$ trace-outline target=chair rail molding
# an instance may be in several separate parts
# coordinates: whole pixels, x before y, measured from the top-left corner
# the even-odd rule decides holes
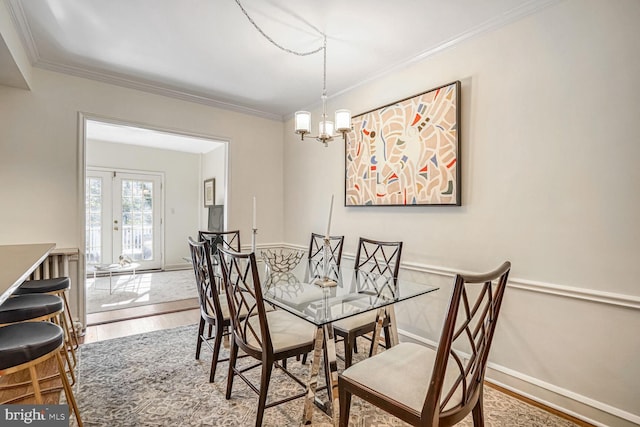
[[[525,279],[509,277],[508,288],[519,289],[534,292],[559,296],[593,302],[640,310],[640,297],[631,295],[602,291],[591,289],[555,284]],[[471,274],[476,272],[452,269],[446,267],[436,266],[413,262],[401,262],[401,270],[430,274],[453,278],[457,272]],[[304,245],[282,244],[282,246],[294,249],[305,249]],[[356,254],[344,252],[343,256],[349,259],[354,259]],[[269,246],[278,246],[276,243]]]

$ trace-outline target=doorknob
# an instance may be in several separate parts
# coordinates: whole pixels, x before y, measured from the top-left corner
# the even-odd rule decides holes
[[[114,220],[114,226],[113,230],[116,231],[120,230],[119,229],[117,223],[118,225],[118,220]]]

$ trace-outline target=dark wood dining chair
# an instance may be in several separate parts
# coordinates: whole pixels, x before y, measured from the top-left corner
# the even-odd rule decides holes
[[[454,286],[437,350],[413,343],[401,343],[383,352],[354,365],[339,375],[340,427],[348,427],[351,397],[357,396],[414,426],[451,426],[459,422],[471,412],[475,427],[484,426],[483,407],[483,382],[489,353],[511,265],[508,261],[495,270],[485,274],[456,274]]]
[[[324,277],[324,257],[325,253],[324,242],[325,236],[317,233],[311,233],[311,237],[307,256],[308,266],[308,271],[306,279],[309,283],[315,279]],[[341,276],[339,271],[341,263],[344,239],[344,235],[339,236],[329,236],[329,255],[328,278],[339,283],[341,282]],[[306,353],[302,359],[302,363],[306,365],[307,357]]]
[[[308,353],[313,348],[316,329],[314,325],[283,310],[267,310],[263,301],[262,290],[254,253],[241,253],[219,247],[220,263],[231,316],[232,330],[229,367],[227,382],[226,399],[230,399],[235,376],[240,377],[259,397],[255,426],[261,427],[265,409],[306,395],[307,389],[306,384],[285,369],[278,361]],[[267,403],[268,388],[274,364],[304,388],[303,392],[278,400]],[[261,362],[244,368],[236,368],[239,349],[248,355]],[[243,373],[257,366],[261,366],[261,382],[258,389]]]
[[[359,291],[364,291],[366,287],[385,286],[396,281],[398,276],[402,251],[403,242],[389,242],[372,240],[360,237],[354,265],[355,283]],[[353,353],[356,349],[356,339],[375,330],[378,313],[374,310],[350,317],[333,323],[335,336],[342,338],[344,342],[345,362],[345,368],[351,366]],[[387,318],[383,324],[386,346],[391,347],[390,334],[390,325]],[[379,344],[372,341],[369,354],[373,353],[373,346]]]
[[[218,231],[220,232],[202,231],[198,231],[198,241],[207,240],[210,246],[212,263],[214,264],[218,264],[217,250],[219,245],[225,248],[229,248],[239,252],[241,248],[240,237],[240,230],[232,230],[230,231]]]
[[[219,283],[222,279],[214,274],[211,258],[211,247],[207,240],[196,242],[189,236],[188,240],[196,281],[200,311],[200,319],[199,323],[196,350],[196,360],[199,360],[203,341],[212,350],[213,354],[210,371],[209,383],[214,381],[217,363],[229,359],[218,359],[223,337],[228,334],[231,323],[229,311],[225,293],[220,294],[222,287]],[[205,328],[208,324],[209,330],[205,336]],[[213,347],[209,344],[213,339]]]
[[[311,237],[309,247],[307,259],[309,264],[309,279],[322,277],[324,274],[324,240],[325,236],[317,233],[311,233]],[[338,280],[338,270],[341,264],[344,236],[329,236],[329,277],[334,280]]]

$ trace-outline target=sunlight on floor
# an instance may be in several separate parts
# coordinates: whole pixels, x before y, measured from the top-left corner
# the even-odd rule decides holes
[[[91,274],[86,280],[87,313],[93,313],[111,310],[197,297],[195,282],[192,270],[178,270],[180,271],[153,272],[119,275],[111,276],[111,293],[109,283],[109,275],[94,278]]]

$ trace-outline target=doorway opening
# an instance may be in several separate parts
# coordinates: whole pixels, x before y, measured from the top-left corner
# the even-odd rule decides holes
[[[97,324],[161,313],[185,310],[198,307],[195,281],[188,255],[187,237],[197,235],[198,230],[207,230],[210,208],[205,208],[203,189],[204,181],[215,182],[215,205],[226,223],[227,141],[220,140],[98,119],[83,117],[84,122],[85,262],[85,285],[81,296],[84,301],[84,325]]]

